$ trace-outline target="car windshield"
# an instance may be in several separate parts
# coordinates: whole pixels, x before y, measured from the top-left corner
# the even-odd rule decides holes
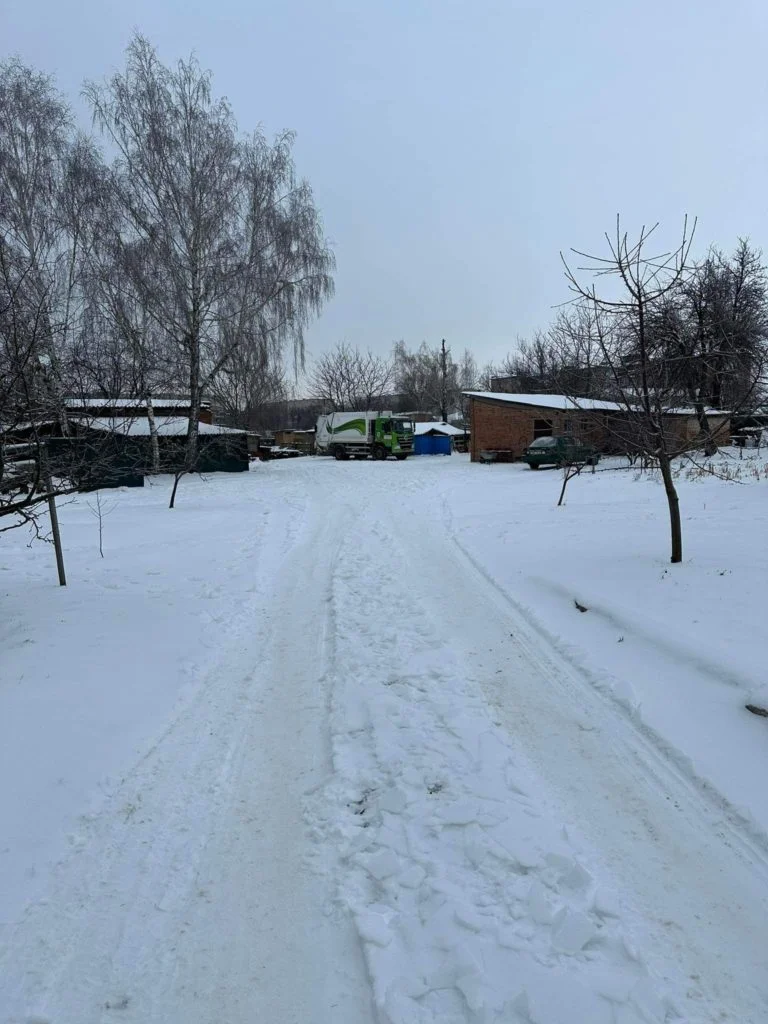
[[[411,433],[413,432],[413,422],[408,420],[397,419],[393,421],[395,430],[398,434]]]
[[[540,437],[534,441],[530,447],[538,449],[555,447],[557,444],[557,440],[553,437]]]

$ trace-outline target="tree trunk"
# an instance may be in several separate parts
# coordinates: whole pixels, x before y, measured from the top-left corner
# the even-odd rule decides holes
[[[714,408],[721,409],[723,402],[723,372],[721,366],[717,365],[722,361],[717,359],[713,372],[711,387],[711,402]]]
[[[671,537],[671,563],[676,564],[682,562],[682,530],[678,496],[673,479],[671,462],[666,452],[659,452],[659,463],[664,484],[669,510]]]
[[[169,509],[173,509],[175,506],[175,499],[179,483],[185,471],[183,469],[176,472],[173,485],[172,492],[169,504]]]
[[[159,440],[151,395],[148,395],[146,400],[147,414],[149,428],[151,449],[152,461],[152,472],[156,474],[160,472],[160,455]]]
[[[562,506],[566,491],[567,486],[572,477],[576,475],[580,472],[580,468],[575,466],[566,466],[563,470],[563,481],[561,490],[557,504],[557,507]]]
[[[699,398],[694,402],[694,406],[700,430],[700,434],[703,439],[703,451],[706,456],[712,456],[716,454],[718,449],[711,432],[711,427],[705,409],[704,404]]]
[[[201,400],[200,337],[197,309],[193,314],[194,326],[192,336],[189,340],[190,369],[190,408],[185,466],[186,472],[194,472],[198,461],[198,449],[199,427]]]
[[[190,405],[184,464],[176,473],[169,506],[172,510],[175,506],[175,498],[180,480],[185,474],[195,472],[198,460],[199,423],[201,400],[200,375],[200,345],[199,334],[195,333],[189,340],[189,363]]]

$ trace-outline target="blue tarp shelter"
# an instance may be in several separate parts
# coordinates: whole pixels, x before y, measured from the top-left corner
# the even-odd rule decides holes
[[[450,455],[452,446],[451,441],[451,437],[438,434],[417,434],[414,439],[414,454],[419,455]]]

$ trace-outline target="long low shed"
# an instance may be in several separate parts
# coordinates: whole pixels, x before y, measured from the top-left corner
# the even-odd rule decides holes
[[[51,436],[47,442],[53,471],[81,481],[85,489],[120,486],[143,486],[144,475],[152,472],[154,460],[149,421],[146,417],[105,419],[88,417],[70,421],[71,436]],[[246,432],[199,422],[198,457],[194,471],[201,473],[248,471],[249,467],[248,442]],[[156,425],[160,473],[175,473],[184,467],[189,419],[185,417],[157,418]]]
[[[519,394],[488,392],[467,392],[470,403],[471,433],[470,449],[472,461],[480,461],[480,452],[493,451],[503,453],[510,459],[520,458],[526,447],[539,437],[569,434],[594,445],[603,453],[617,452],[628,446],[621,441],[631,435],[631,415],[625,406],[609,401],[586,399],[573,399],[563,395]],[[693,410],[682,409],[665,412],[666,429],[675,432],[681,444],[695,439],[700,433],[698,420]],[[708,421],[717,444],[728,444],[731,430],[729,413],[708,410]]]

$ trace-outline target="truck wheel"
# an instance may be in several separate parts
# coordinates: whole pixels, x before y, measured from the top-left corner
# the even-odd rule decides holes
[[[388,452],[386,448],[381,445],[374,446],[373,455],[374,460],[382,461],[387,459]]]
[[[407,454],[402,454],[402,453],[396,455],[396,459],[399,461],[404,461],[408,458]]]
[[[539,465],[537,464],[530,463],[529,465],[531,470],[537,470],[539,469]]]
[[[347,458],[347,454],[343,448],[339,446],[334,446],[333,453],[335,459],[339,461],[343,461]]]

